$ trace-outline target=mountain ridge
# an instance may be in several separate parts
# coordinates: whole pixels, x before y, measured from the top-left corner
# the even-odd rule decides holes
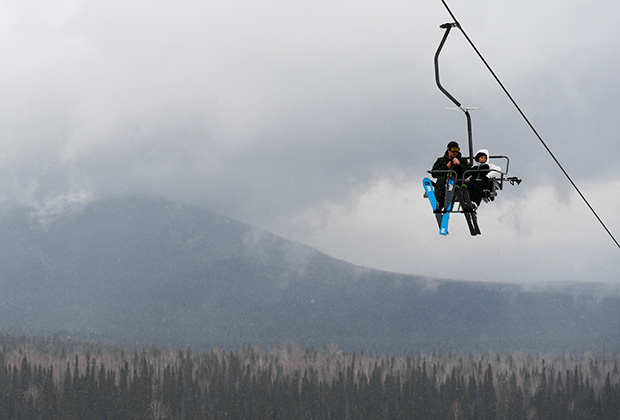
[[[0,249],[5,257],[0,264],[0,329],[67,331],[113,337],[141,345],[207,346],[238,347],[246,343],[269,347],[293,340],[308,348],[333,343],[344,348],[369,351],[474,350],[568,351],[619,345],[620,294],[612,286],[546,285],[524,287],[514,284],[461,282],[394,273],[361,267],[333,258],[303,244],[296,243],[207,210],[157,199],[124,197],[96,202],[42,225],[29,216],[26,209],[18,209],[0,219]]]

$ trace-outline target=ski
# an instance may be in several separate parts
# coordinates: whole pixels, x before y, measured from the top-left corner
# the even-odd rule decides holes
[[[438,227],[441,227],[441,223],[443,214],[441,212],[437,212],[437,202],[432,182],[427,176],[423,181],[423,185],[425,190],[425,196],[428,198],[432,208],[437,220]]]
[[[471,201],[468,189],[466,185],[462,185],[457,187],[457,197],[461,204],[471,235],[474,236],[478,235],[481,233],[477,223],[476,211]]]
[[[474,236],[474,231],[476,236],[477,235],[481,234],[477,221],[477,213],[473,203],[472,203],[469,192],[467,186],[463,185],[462,191],[462,195],[465,201],[467,206],[470,210],[469,215],[474,228],[473,233],[471,229],[470,230]]]
[[[463,188],[460,186],[456,186],[456,199],[461,203],[461,207],[468,225],[468,227],[472,236],[475,235],[475,229],[472,223],[471,217],[471,213],[463,196]]]
[[[455,185],[456,177],[452,172],[448,177],[446,183],[446,188],[445,197],[444,212],[441,223],[440,228],[440,235],[448,235],[448,228],[450,213],[452,209],[452,205],[455,189]]]

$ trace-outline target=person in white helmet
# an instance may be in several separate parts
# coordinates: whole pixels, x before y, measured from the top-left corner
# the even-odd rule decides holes
[[[483,198],[487,197],[492,200],[495,198],[489,195],[492,189],[493,178],[499,177],[502,172],[501,168],[498,166],[488,162],[489,157],[489,153],[487,149],[480,149],[476,154],[470,170],[466,175],[470,175],[466,184],[467,185],[472,202],[479,206]]]

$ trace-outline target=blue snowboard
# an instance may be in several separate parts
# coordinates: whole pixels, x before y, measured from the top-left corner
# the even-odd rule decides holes
[[[453,198],[455,190],[455,184],[456,178],[454,175],[450,175],[447,179],[446,185],[445,200],[444,208],[445,212],[443,215],[442,220],[440,226],[440,235],[448,235],[448,225],[449,221],[450,213],[452,206]]]
[[[428,177],[423,179],[423,185],[425,190],[425,194],[429,201],[434,212],[437,210],[437,202],[432,182]],[[443,213],[435,213],[437,221],[439,227],[441,227]]]

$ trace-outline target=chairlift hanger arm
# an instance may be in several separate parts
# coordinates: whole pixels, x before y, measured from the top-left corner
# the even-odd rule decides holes
[[[439,65],[439,57],[445,43],[450,32],[453,27],[458,27],[458,23],[446,23],[439,26],[445,31],[434,57],[435,77],[436,83],[441,92],[446,96],[460,109],[465,113],[467,124],[469,158],[470,162],[473,161],[473,150],[472,127],[471,117],[468,110],[473,108],[464,107],[458,100],[443,87],[440,80]]]
[[[446,23],[441,25],[440,24],[440,28],[445,29],[445,31],[434,57],[435,77],[436,83],[441,92],[445,94],[458,108],[462,107],[461,103],[453,96],[442,86],[440,81],[439,64],[439,57],[445,43],[450,32],[452,28],[457,25],[454,23]]]

